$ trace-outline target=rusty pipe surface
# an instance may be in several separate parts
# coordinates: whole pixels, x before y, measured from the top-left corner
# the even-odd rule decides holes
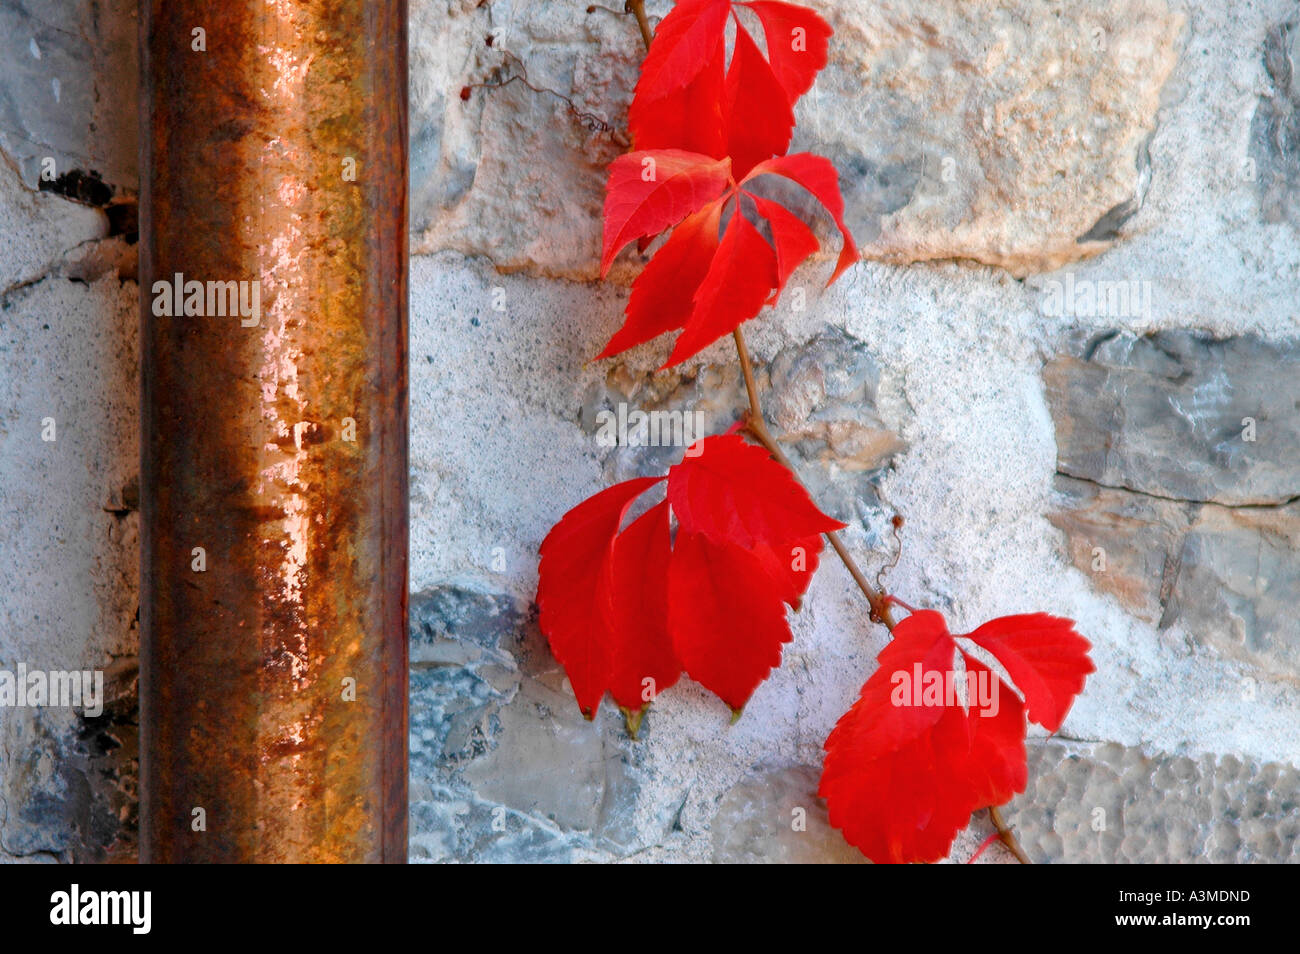
[[[142,0],[142,541],[141,860],[156,862],[404,862],[407,815],[407,14],[405,0]]]

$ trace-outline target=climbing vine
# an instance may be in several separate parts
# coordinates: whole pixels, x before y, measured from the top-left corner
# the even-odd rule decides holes
[[[629,245],[654,253],[632,286],[622,326],[598,356],[604,359],[667,334],[677,334],[663,367],[679,364],[721,338],[732,335],[748,399],[748,411],[728,431],[698,440],[664,476],[631,479],[604,490],[567,512],[542,543],[537,600],[540,626],[589,719],[607,692],[620,707],[634,736],[649,704],[685,674],[718,696],[737,718],[757,686],[780,664],[783,645],[792,639],[788,614],[798,609],[827,542],[866,599],[868,620],[886,627],[893,637],[877,657],[877,668],[828,738],[819,792],[845,838],[876,862],[934,861],[945,856],[974,811],[987,807],[1002,842],[1022,861],[1028,861],[996,808],[1027,787],[1026,722],[1057,730],[1092,669],[1088,644],[1069,620],[1041,613],[1000,617],[964,635],[952,635],[940,613],[913,609],[866,578],[838,533],[846,526],[818,509],[765,421],[742,325],[777,303],[793,271],[822,248],[812,226],[764,186],[775,179],[801,189],[817,201],[839,233],[839,252],[828,285],[859,258],[844,216],[838,174],[828,159],[811,153],[789,153],[797,104],[825,65],[832,29],[814,10],[776,0],[680,0],[652,33],[641,0],[627,0],[648,47],[627,119],[631,149],[610,164],[604,211],[602,276]],[[664,499],[645,507],[662,483]]]

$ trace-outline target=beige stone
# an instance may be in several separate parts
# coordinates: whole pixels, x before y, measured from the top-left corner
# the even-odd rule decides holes
[[[838,32],[832,43],[832,65],[819,81],[819,92],[800,115],[802,145],[831,155],[845,178],[849,214],[866,256],[896,263],[943,259],[966,259],[1004,267],[1019,277],[1097,254],[1113,242],[1116,229],[1140,206],[1149,176],[1145,144],[1156,128],[1161,89],[1175,66],[1182,19],[1161,0],[1108,0],[1050,3],[1039,0],[885,0],[869,3],[821,3]]]
[[[840,170],[848,220],[867,257],[898,263],[960,258],[1004,267],[1019,277],[1104,251],[1141,203],[1149,177],[1145,146],[1156,127],[1161,90],[1175,64],[1182,19],[1161,0],[1060,0],[984,0],[962,3],[945,0],[810,0],[835,26],[830,65],[800,105],[794,150],[811,150],[829,156]],[[452,0],[424,0],[414,5],[412,27],[412,220],[417,254],[447,249],[488,256],[499,268],[588,280],[596,278],[605,166],[618,152],[642,51],[631,20],[573,0],[545,4],[495,3],[485,7]],[[629,252],[615,278],[634,275],[637,257]],[[827,233],[830,254],[839,241]]]

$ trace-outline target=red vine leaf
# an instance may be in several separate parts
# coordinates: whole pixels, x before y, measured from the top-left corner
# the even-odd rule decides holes
[[[760,161],[785,152],[789,145],[795,122],[795,117],[781,85],[748,32],[741,29],[737,31],[732,61],[726,73],[725,88],[727,153],[732,159],[734,174],[738,180]]]
[[[760,544],[786,545],[846,526],[821,512],[795,478],[763,448],[746,442],[738,433],[705,438],[679,463],[669,470],[667,498],[683,532],[701,534],[718,543],[730,542],[749,550]]]
[[[612,556],[608,562],[609,576],[606,624],[613,637],[611,641],[613,659],[609,683],[610,694],[619,706],[631,712],[639,712],[658,693],[672,686],[678,679],[682,668],[674,653],[669,632],[665,595],[668,590],[668,572],[671,553],[668,503],[662,502],[634,521],[615,538]]]
[[[960,648],[938,613],[922,610],[896,625],[891,642],[878,656],[878,668],[864,686],[857,702],[839,721],[828,739],[820,793],[827,800],[831,823],[842,830],[846,838],[875,862],[929,862],[945,857],[953,839],[976,809],[1005,802],[1026,786],[1025,705],[1012,687]],[[1000,634],[1019,657],[1017,668],[1041,675],[1053,691],[1038,701],[1051,717],[1063,714],[1083,684],[1079,671],[1091,671],[1086,641],[1074,633],[1070,621],[1044,617],[1007,617],[984,624],[978,643],[991,651]],[[1076,687],[1065,695],[1055,694],[1067,685]]]
[[[829,24],[810,8],[773,0],[753,0],[744,5],[758,16],[764,31],[768,56],[773,73],[786,92],[791,104],[811,88],[817,74],[826,64],[828,57],[828,41],[833,32]]]
[[[725,32],[720,30],[699,72],[685,85],[653,100],[636,94],[629,108],[628,122],[636,149],[651,150],[666,148],[681,148],[719,158],[727,155],[726,121],[724,116],[726,51]]]
[[[678,149],[663,149],[623,154],[611,162],[604,208],[604,232],[601,271],[603,276],[620,250],[638,238],[656,235],[671,227],[719,196],[730,179],[730,161]]]
[[[815,197],[831,215],[843,239],[843,245],[834,271],[827,284],[833,283],[858,257],[858,251],[851,234],[843,220],[844,207],[837,173],[833,165],[826,158],[808,153],[800,153],[772,158],[758,164],[749,171],[744,181],[750,181],[761,175],[772,174],[784,177],[801,186]]]
[[[664,367],[668,367],[688,359],[759,312],[777,284],[777,264],[774,249],[737,209],[727,226],[706,275],[694,294],[692,312]]]
[[[741,176],[750,164],[786,150],[794,120],[791,108],[826,64],[830,27],[815,12],[799,6],[775,2],[733,3],[729,0],[680,0],[657,27],[637,84],[629,114],[629,129],[636,149],[685,148],[719,157],[731,154]],[[761,23],[767,48],[766,59],[748,29],[735,14],[736,8],[749,8]],[[729,18],[735,25],[731,64],[725,64]]]
[[[1025,789],[1028,775],[1025,745],[1026,728],[1025,705],[1018,696],[991,671],[969,655],[962,654],[966,672],[973,675],[977,683],[982,679],[989,685],[1000,684],[996,715],[986,716],[974,709],[964,718],[958,718],[960,707],[945,716],[956,726],[965,731],[966,759],[964,766],[954,760],[954,767],[969,787],[971,807],[967,811],[963,826],[973,811],[1002,804]]]
[[[614,668],[614,639],[607,621],[615,617],[609,582],[609,565],[614,549],[614,538],[627,511],[634,499],[663,478],[639,478],[615,485],[591,497],[567,513],[542,542],[537,599],[540,629],[545,633],[556,659],[564,666],[584,717],[593,718],[603,693],[609,688]]]
[[[664,333],[683,328],[694,310],[694,295],[707,274],[719,244],[719,227],[723,202],[715,201],[687,217],[672,233],[634,282],[626,309],[626,320],[623,326],[611,339],[597,358],[608,357],[650,340]]]
[[[782,645],[791,639],[783,604],[758,558],[734,543],[716,542],[702,534],[679,530],[669,571],[669,617],[675,650],[689,676],[719,696],[733,711],[741,709],[757,687],[780,662]]]
[[[777,298],[794,269],[820,247],[811,230],[781,203],[742,191],[714,192],[716,181],[709,179],[703,193],[714,193],[713,201],[687,215],[636,280],[627,306],[625,324],[599,355],[605,358],[667,332],[683,328],[664,367],[685,361],[757,314],[765,304]],[[843,204],[834,167],[825,159],[808,153],[767,159],[753,167],[745,182],[766,174],[781,175],[808,190],[827,208],[845,238],[831,283],[857,258],[857,249],[843,222]],[[606,251],[610,259],[632,237],[629,233],[659,217],[662,221],[697,200],[685,183],[664,195],[664,204],[643,198],[647,191],[629,161],[618,173],[622,198],[616,207],[622,214],[635,208],[622,225],[606,225]],[[755,210],[770,226],[773,243],[769,243],[742,212],[736,194],[753,201]],[[677,175],[695,183],[713,161],[697,156],[688,163],[679,153],[673,171],[688,165],[690,170]],[[717,237],[718,224],[728,204],[733,211],[720,242]],[[615,164],[642,154],[633,153],[618,159]],[[607,197],[607,211],[614,196]]]
[[[777,261],[777,281],[772,303],[774,303],[791,275],[798,266],[820,248],[820,244],[810,228],[780,203],[744,192],[754,202],[759,215],[767,221],[771,230]]]
[[[752,550],[776,585],[778,596],[793,609],[800,609],[802,598],[819,564],[819,557],[823,545],[821,536],[812,537],[783,544],[759,543]]]
[[[606,690],[633,717],[658,693],[675,683],[683,670],[738,710],[780,659],[782,644],[790,639],[784,603],[796,608],[818,564],[822,532],[843,526],[820,512],[788,472],[764,451],[733,434],[706,438],[696,444],[683,462],[670,469],[668,498],[620,530],[632,502],[662,478],[643,478],[618,484],[581,503],[564,516],[543,541],[538,586],[539,625],[568,676],[583,714],[592,719]],[[679,522],[676,540],[671,542],[671,516]]]
[[[1020,690],[1027,704],[1028,718],[1052,732],[1058,730],[1074,698],[1082,689],[1086,676],[1096,670],[1087,655],[1089,643],[1073,629],[1073,621],[1040,613],[1004,617],[984,624],[969,634],[968,638],[994,655]]]
[[[685,87],[704,69],[720,37],[724,37],[727,18],[731,11],[729,0],[680,0],[656,28],[653,41],[644,60],[634,96],[647,102],[657,100]]]
[[[812,10],[775,0],[680,0],[657,27],[629,111],[629,127],[636,150],[612,162],[607,188],[601,270],[603,276],[619,252],[633,241],[643,252],[654,237],[680,223],[633,285],[624,325],[599,355],[605,358],[670,331],[681,330],[665,368],[687,360],[776,301],[795,268],[820,247],[814,234],[796,215],[773,200],[738,191],[736,179],[746,182],[769,173],[786,177],[812,193],[830,212],[845,239],[831,282],[857,258],[857,250],[843,220],[843,203],[835,170],[828,160],[808,154],[786,156],[795,120],[792,105],[809,88],[826,61],[830,27]],[[763,29],[766,56],[737,12],[742,7],[755,16]],[[747,195],[771,231],[770,243],[746,215],[747,205],[733,199]],[[734,26],[730,64],[727,60],[729,20]],[[727,221],[720,240],[715,225]]]

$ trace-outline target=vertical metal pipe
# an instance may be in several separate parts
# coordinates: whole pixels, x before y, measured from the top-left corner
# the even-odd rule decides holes
[[[142,860],[157,862],[253,862],[404,861],[406,856],[407,576],[407,52],[406,0],[142,0],[142,149],[141,290],[143,402],[142,488]]]

